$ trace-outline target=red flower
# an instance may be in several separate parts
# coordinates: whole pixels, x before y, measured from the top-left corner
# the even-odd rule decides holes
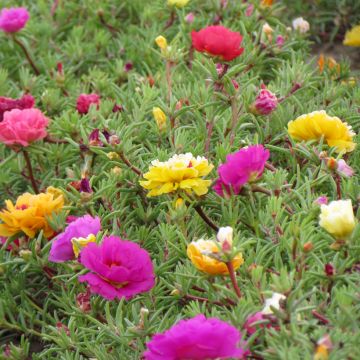
[[[90,94],[83,94],[79,95],[76,106],[77,110],[80,114],[87,114],[89,110],[91,105],[96,105],[96,108],[99,109],[100,100],[100,96],[94,93]]]
[[[231,31],[225,27],[221,26],[209,26],[203,29],[198,32],[193,31],[191,34],[192,38],[192,44],[195,49],[200,52],[204,52],[212,56],[217,57],[225,61],[230,61],[241,55],[244,49],[240,46],[242,42],[243,37],[239,33]]]

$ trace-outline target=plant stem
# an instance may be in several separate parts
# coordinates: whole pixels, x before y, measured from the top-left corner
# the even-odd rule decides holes
[[[236,280],[236,277],[232,262],[230,261],[229,260],[226,264],[227,268],[229,272],[230,278],[236,294],[238,298],[241,298],[242,296],[241,292]]]
[[[131,163],[125,156],[121,151],[119,154],[119,155],[123,162],[135,173],[139,176],[142,176],[142,172],[136,167],[133,165]]]
[[[206,138],[204,151],[205,153],[209,153],[210,147],[211,138],[214,126],[214,120],[211,120],[206,122],[207,134],[207,138]]]
[[[229,142],[230,146],[232,146],[234,142],[235,134],[235,129],[239,114],[239,110],[236,103],[236,96],[232,96],[234,97],[231,97],[231,115],[232,113],[231,120],[230,138]]]
[[[23,153],[26,164],[28,171],[30,180],[35,194],[39,194],[39,189],[37,185],[36,181],[33,174],[33,171],[30,159],[27,150],[23,149]]]
[[[24,53],[29,63],[33,69],[36,75],[40,75],[40,71],[39,70],[32,59],[28,51],[25,46],[16,36],[17,35],[13,35],[12,37],[15,43],[20,46],[20,47]]]
[[[335,175],[336,188],[337,192],[337,196],[338,200],[341,200],[342,196],[341,189],[341,177],[339,175]]]
[[[194,208],[199,215],[204,221],[207,225],[217,232],[218,232],[219,228],[218,226],[214,224],[212,220],[205,214],[203,210],[199,204],[197,204]]]
[[[167,88],[168,92],[167,95],[168,99],[167,99],[170,106],[172,94],[172,86],[171,69],[172,65],[171,61],[167,60],[166,63],[166,74]]]

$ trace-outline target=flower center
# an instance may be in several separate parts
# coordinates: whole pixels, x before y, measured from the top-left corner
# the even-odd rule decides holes
[[[21,204],[23,205],[17,205],[16,208],[18,210],[27,210],[25,209],[29,208],[29,206],[25,204]]]

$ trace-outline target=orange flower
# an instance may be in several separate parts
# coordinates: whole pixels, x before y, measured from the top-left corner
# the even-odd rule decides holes
[[[201,239],[197,241],[190,243],[187,248],[187,254],[189,258],[197,269],[205,273],[212,275],[225,275],[229,273],[227,267],[225,263],[210,256],[213,254],[216,255],[219,251],[219,249],[214,241],[210,240],[205,240]],[[241,252],[234,257],[232,262],[234,270],[238,269],[244,261]]]
[[[334,69],[338,75],[340,72],[340,66],[333,57],[325,57],[322,53],[319,57],[318,61],[318,65],[320,73],[322,73],[323,72],[325,67],[326,67],[331,70]]]
[[[269,7],[272,6],[273,2],[273,0],[262,0],[261,2],[261,6]]]
[[[54,188],[50,188],[47,192],[36,195],[25,193],[17,198],[15,205],[9,200],[5,200],[6,208],[0,212],[0,219],[3,223],[0,223],[0,236],[10,237],[19,233],[22,232],[31,238],[35,237],[36,233],[43,229],[45,237],[51,237],[54,233],[48,222],[48,218],[54,213],[60,212],[64,205],[64,197],[58,192],[54,195]]]

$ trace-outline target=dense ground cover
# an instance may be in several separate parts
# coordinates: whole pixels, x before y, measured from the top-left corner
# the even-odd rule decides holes
[[[173,1],[157,0],[102,1],[98,0],[60,1],[1,1],[1,7],[25,6],[31,16],[28,22],[24,11],[17,14],[19,32],[13,32],[14,21],[0,21],[0,136],[0,341],[2,358],[19,359],[170,359],[246,358],[252,359],[360,359],[360,308],[359,183],[357,175],[360,169],[358,138],[360,123],[360,93],[357,74],[350,69],[350,61],[310,57],[311,40],[342,41],[347,31],[360,22],[356,15],[357,1],[335,1],[332,8],[320,0],[318,7],[324,22],[314,21],[314,4],[303,2],[273,1],[252,2],[208,0]],[[332,22],[330,15],[343,9],[340,22]],[[359,46],[360,41],[356,34],[346,44]],[[164,338],[154,336],[172,328]]]

